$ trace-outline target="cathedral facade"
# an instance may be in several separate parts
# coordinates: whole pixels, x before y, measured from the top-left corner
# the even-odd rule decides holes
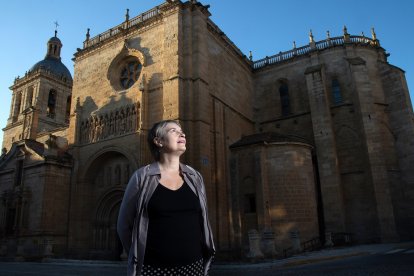
[[[168,1],[131,19],[127,11],[124,22],[94,37],[88,31],[83,45],[74,55],[74,77],[60,61],[61,42],[56,34],[48,41],[46,57],[10,86],[13,93],[9,119],[4,130],[3,150],[0,161],[0,256],[17,258],[60,257],[104,259],[120,259],[123,250],[116,234],[116,220],[126,184],[133,171],[152,161],[146,142],[146,134],[153,123],[163,119],[177,119],[187,134],[188,149],[182,160],[200,171],[205,180],[209,206],[209,214],[219,257],[228,258],[279,256],[298,241],[298,248],[313,240],[329,245],[339,242],[338,236],[355,243],[388,242],[414,239],[414,219],[414,115],[403,70],[388,63],[386,54],[373,30],[372,37],[349,35],[345,27],[342,35],[316,42],[310,33],[310,44],[255,61],[244,55],[210,18],[208,7],[196,1]]]

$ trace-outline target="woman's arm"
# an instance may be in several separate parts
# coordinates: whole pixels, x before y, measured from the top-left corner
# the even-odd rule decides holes
[[[134,221],[136,216],[137,206],[136,207],[138,195],[140,192],[140,179],[138,171],[132,175],[126,188],[122,202],[120,208],[117,225],[117,229],[119,237],[124,248],[128,255],[131,246],[132,240],[132,233],[134,225]]]

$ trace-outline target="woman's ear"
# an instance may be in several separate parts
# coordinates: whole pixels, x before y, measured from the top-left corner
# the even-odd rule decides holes
[[[161,147],[163,146],[160,138],[159,137],[155,137],[153,141],[156,146]]]

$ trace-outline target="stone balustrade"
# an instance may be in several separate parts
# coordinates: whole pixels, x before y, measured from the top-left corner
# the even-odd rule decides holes
[[[373,39],[363,36],[341,36],[339,37],[327,38],[327,39],[304,46],[298,48],[294,48],[288,51],[283,52],[279,52],[278,54],[258,60],[253,62],[253,69],[259,69],[271,64],[279,63],[293,58],[298,56],[305,55],[313,51],[324,50],[330,48],[347,44],[354,44],[370,46],[375,47],[379,47],[379,40]]]
[[[86,40],[83,43],[83,49],[93,46],[118,34],[132,27],[156,17],[161,13],[162,8],[166,6],[172,4],[166,3],[163,4],[141,14],[131,19],[126,20],[122,23],[96,36],[92,38],[89,38],[89,29]]]

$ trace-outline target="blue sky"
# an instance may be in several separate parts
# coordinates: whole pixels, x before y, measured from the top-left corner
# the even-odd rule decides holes
[[[253,1],[243,0],[202,0],[201,3],[210,5],[211,18],[232,41],[247,55],[252,50],[254,60],[292,49],[294,40],[298,48],[309,43],[308,33],[311,28],[316,41],[325,39],[327,30],[331,32],[331,37],[341,36],[344,24],[351,35],[358,35],[364,32],[366,36],[370,36],[371,27],[374,27],[382,46],[390,54],[389,62],[405,71],[408,85],[411,92],[411,98],[414,99],[414,63],[412,49],[414,42],[413,28],[414,24],[414,1],[408,0],[387,1],[383,0],[318,0],[310,1],[298,0],[294,1],[262,0]],[[11,93],[9,88],[13,83],[15,77],[22,76],[37,62],[45,57],[47,40],[54,35],[55,21],[59,22],[58,35],[63,44],[61,56],[63,62],[73,74],[73,63],[71,59],[77,48],[81,48],[86,35],[86,29],[90,28],[92,37],[124,21],[126,8],[129,8],[131,18],[165,1],[159,0],[120,0],[116,1],[100,0],[89,0],[85,1],[75,0],[15,0],[13,1],[3,1],[0,13],[0,26],[2,26],[2,42],[0,46],[0,60],[1,64],[0,77],[0,126],[5,128],[10,109]],[[0,132],[0,142],[3,138],[3,132]]]

